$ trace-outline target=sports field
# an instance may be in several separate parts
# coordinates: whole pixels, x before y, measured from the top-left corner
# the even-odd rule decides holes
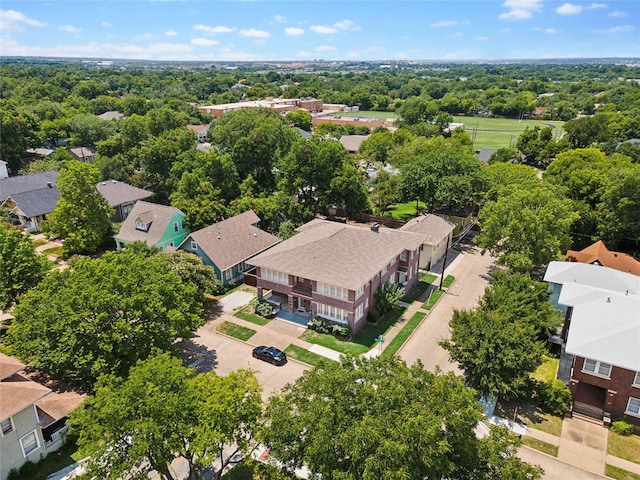
[[[526,127],[543,126],[551,126],[556,138],[562,134],[562,126],[565,122],[559,121],[521,120],[513,119],[456,116],[454,122],[464,123],[465,129],[469,134],[474,142],[475,149],[479,150],[484,148],[495,149],[503,147],[507,147],[515,145],[517,138]],[[341,112],[340,115],[345,116],[353,116],[383,118],[395,118],[395,113],[389,112],[359,111],[361,112]]]

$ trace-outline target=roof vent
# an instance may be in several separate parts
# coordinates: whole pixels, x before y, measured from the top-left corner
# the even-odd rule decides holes
[[[101,185],[106,185],[106,182],[101,182]]]
[[[611,297],[607,297],[607,303],[611,303]]]
[[[371,225],[371,231],[375,233],[379,233],[379,223],[376,222]]]
[[[52,182],[46,182],[48,188],[53,188],[52,186]]]
[[[117,181],[115,180],[111,180],[112,185],[113,184],[117,183]]]

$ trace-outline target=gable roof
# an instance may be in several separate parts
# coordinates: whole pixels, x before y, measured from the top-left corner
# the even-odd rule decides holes
[[[108,202],[111,207],[115,207],[130,202],[147,199],[154,195],[154,193],[137,187],[132,186],[126,183],[114,180],[108,180],[97,184],[96,187],[98,191]]]
[[[0,380],[4,380],[4,379],[9,377],[23,369],[25,365],[15,358],[0,352]]]
[[[418,234],[423,235],[423,243],[429,245],[436,245],[448,237],[451,232],[455,229],[456,225],[453,223],[437,215],[432,214],[428,214],[413,218],[399,229],[401,230]]]
[[[202,124],[198,125],[188,124],[187,127],[190,130],[196,133],[200,133],[208,129],[210,125],[208,124]]]
[[[566,261],[571,262],[577,262],[591,264],[597,263],[606,267],[640,276],[640,261],[625,253],[610,251],[602,241],[598,241],[580,251],[568,250],[566,256]]]
[[[31,174],[14,176],[6,178],[0,178],[0,202],[3,202],[7,197],[12,196],[18,193],[41,189],[47,186],[47,182],[50,182],[55,190],[56,184],[56,179],[59,173],[56,171],[48,171]]]
[[[549,264],[544,276],[544,281],[563,285],[563,289],[567,284],[574,283],[597,288],[605,289],[612,292],[627,293],[635,295],[640,294],[640,277],[603,266],[584,263],[554,261]]]
[[[205,228],[192,233],[184,240],[183,245],[192,238],[204,252],[219,269],[223,271],[239,263],[248,259],[270,247],[280,242],[279,238],[264,231],[253,225],[261,221],[254,211],[250,210],[239,215],[229,218]]]
[[[367,139],[371,135],[345,135],[340,137],[339,141],[344,147],[348,152],[358,152],[360,148],[362,142]]]
[[[497,149],[481,149],[476,155],[478,159],[484,163],[486,165],[488,165],[489,158],[495,153],[497,152]]]
[[[120,119],[124,118],[124,114],[118,111],[107,111],[97,116],[101,119],[104,120],[109,120]]]
[[[634,371],[640,371],[640,298],[637,294],[618,292],[572,282],[563,284],[558,303],[573,307],[566,347],[566,351],[570,354],[601,361]]]
[[[3,203],[6,204],[9,200],[13,200],[20,211],[27,217],[36,217],[40,215],[44,215],[52,212],[55,208],[60,195],[59,191],[55,188],[44,187],[37,190],[28,191],[14,194],[8,197]]]
[[[156,245],[168,227],[171,220],[176,213],[181,213],[184,217],[184,213],[174,207],[156,204],[144,201],[138,201],[122,224],[119,232],[113,238],[127,242],[141,241],[145,242],[149,245]],[[135,229],[136,222],[139,218],[150,227],[147,232]]]
[[[319,219],[315,219],[298,228],[299,233],[294,236],[251,259],[251,264],[318,281],[324,282],[354,290],[358,289],[377,274],[392,260],[406,250],[416,250],[422,245],[423,237],[417,234],[380,227],[378,233],[372,231],[367,227],[343,224]]]
[[[70,148],[69,151],[73,156],[79,159],[83,159],[83,158],[95,156],[97,151],[94,147],[88,146],[83,146],[81,147]]]

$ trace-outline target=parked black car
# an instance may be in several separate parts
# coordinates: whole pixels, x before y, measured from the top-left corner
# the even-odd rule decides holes
[[[253,357],[273,364],[274,365],[283,365],[287,362],[287,358],[285,353],[275,347],[259,346],[254,348],[252,353]]]

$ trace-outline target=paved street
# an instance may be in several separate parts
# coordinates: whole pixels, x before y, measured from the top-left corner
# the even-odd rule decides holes
[[[470,250],[458,257],[452,268],[447,268],[445,275],[453,275],[456,280],[401,349],[398,354],[411,365],[419,358],[427,369],[433,371],[438,367],[445,372],[453,371],[457,374],[462,374],[455,364],[451,363],[447,352],[438,345],[438,341],[450,336],[449,322],[454,309],[469,309],[476,305],[479,298],[483,294],[488,281],[488,276],[491,270],[495,265],[495,259],[486,253],[482,256],[478,250]]]

